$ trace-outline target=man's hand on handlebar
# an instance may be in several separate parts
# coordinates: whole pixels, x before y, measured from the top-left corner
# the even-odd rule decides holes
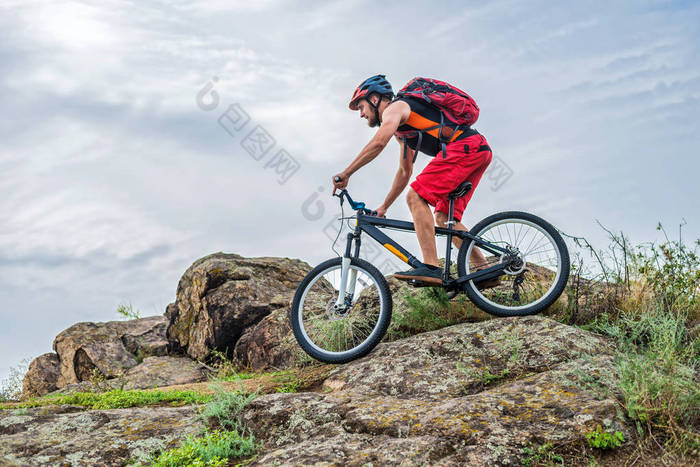
[[[342,190],[347,187],[350,176],[344,172],[340,172],[342,173],[337,174],[332,177],[332,182],[334,186],[333,193],[331,193],[335,196],[336,190]]]
[[[382,205],[375,210],[373,215],[377,216],[378,217],[387,217],[385,216],[387,209],[387,208]]]

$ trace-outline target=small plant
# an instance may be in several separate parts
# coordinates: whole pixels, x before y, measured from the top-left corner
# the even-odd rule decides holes
[[[228,464],[228,459],[235,459],[253,454],[256,449],[253,435],[242,436],[238,431],[226,431],[214,430],[201,437],[197,438],[190,435],[178,448],[166,451],[157,456],[150,464],[154,467],[173,467],[186,465],[195,466],[220,467]]]
[[[292,380],[283,384],[282,386],[278,387],[276,392],[281,393],[296,393],[303,384],[303,382],[294,376]]]
[[[679,310],[697,312],[700,305],[700,256],[698,252],[700,245],[700,239],[696,240],[694,250],[681,242],[680,238],[676,241],[670,241],[660,222],[656,230],[663,232],[667,242],[660,245],[651,244],[645,248],[640,247],[637,252],[637,258],[639,273],[643,275],[651,286],[654,295],[665,311],[672,312]]]
[[[398,308],[395,312],[386,339],[392,341],[422,332],[430,331],[466,321],[472,314],[475,308],[462,293],[454,301],[450,301],[444,288],[420,288],[416,293],[405,289],[403,296],[404,307]]]
[[[110,389],[109,383],[107,379],[103,373],[96,367],[91,369],[93,370],[90,372],[89,381],[98,391],[106,391]]]
[[[457,363],[457,369],[461,372],[470,377],[475,379],[480,382],[483,387],[488,386],[493,383],[500,380],[504,379],[510,372],[509,368],[505,368],[498,374],[491,374],[489,368],[485,367],[474,370],[467,368],[461,363]]]
[[[214,380],[221,381],[236,381],[240,379],[247,379],[243,376],[238,374],[236,370],[237,366],[233,360],[228,356],[226,352],[222,352],[214,349],[209,354],[208,360],[215,370]]]
[[[619,431],[612,433],[605,432],[599,424],[595,431],[586,434],[588,445],[593,448],[604,450],[617,448],[621,446],[625,441],[623,433]]]
[[[22,393],[23,379],[28,369],[28,360],[25,359],[20,362],[20,364],[15,367],[11,367],[7,378],[0,383],[0,402],[15,401],[20,399]]]
[[[539,446],[535,449],[531,447],[524,447],[520,452],[526,456],[521,461],[521,465],[528,467],[534,464],[538,464],[542,462],[546,462],[549,465],[556,463],[564,465],[564,461],[563,457],[552,452],[553,443],[546,443]]]
[[[215,393],[211,400],[204,408],[200,417],[207,421],[215,419],[220,427],[227,429],[234,429],[240,425],[236,418],[240,411],[251,401],[258,395],[257,393],[247,394],[241,390],[230,392],[225,391],[220,385],[213,385]]]
[[[116,312],[123,317],[123,319],[129,320],[141,318],[139,310],[134,309],[131,303],[127,304],[122,304],[118,305]]]

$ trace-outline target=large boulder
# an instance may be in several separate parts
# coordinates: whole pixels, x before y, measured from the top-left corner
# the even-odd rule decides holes
[[[258,371],[280,369],[293,367],[307,359],[294,338],[289,321],[289,313],[285,308],[273,312],[261,320],[257,325],[247,328],[236,344],[234,351],[234,359],[238,365],[249,370]]]
[[[541,317],[523,317],[462,324],[382,344],[366,357],[336,368],[326,380],[322,393],[272,394],[259,397],[241,411],[240,419],[263,443],[263,451],[252,465],[307,465],[321,462],[328,465],[521,465],[527,448],[535,451],[546,442],[567,449],[585,447],[585,434],[601,426],[607,431],[622,431],[626,439],[635,438],[634,427],[626,421],[615,398],[614,349],[609,341],[599,336]]]
[[[90,465],[113,466],[123,466],[129,460],[144,460],[154,451],[174,448],[189,435],[197,435],[204,427],[194,407],[151,407],[85,411],[80,407],[70,406],[30,408],[20,411],[0,410],[0,465],[30,465],[34,466],[59,465],[86,466]]]
[[[22,399],[25,399],[34,396],[42,396],[56,390],[59,374],[59,359],[57,354],[53,353],[46,353],[32,360],[29,366],[28,370],[23,379]]]
[[[103,380],[84,381],[67,385],[59,390],[60,393],[67,393],[91,391],[104,391],[114,389],[132,390],[137,389],[145,389],[202,382],[208,380],[212,373],[207,367],[200,363],[186,357],[168,356],[155,356],[145,358],[143,362],[127,370],[123,374],[111,379]]]
[[[166,355],[168,351],[168,342],[165,336],[168,318],[161,316],[151,317],[126,321],[116,321],[100,323],[85,322],[76,324],[58,334],[52,345],[59,358],[59,374],[56,386],[60,388],[73,383],[88,380],[96,376],[109,379],[122,375],[126,370],[137,365],[144,357]]]
[[[173,347],[181,349],[191,357],[199,360],[206,359],[213,349],[232,355],[236,344],[247,328],[254,326],[275,310],[288,309],[297,286],[311,268],[303,261],[284,258],[247,258],[234,254],[215,253],[197,260],[187,270],[179,281],[175,302],[167,307],[166,314],[170,319],[167,335]]]

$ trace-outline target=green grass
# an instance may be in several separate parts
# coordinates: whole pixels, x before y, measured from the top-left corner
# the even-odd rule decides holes
[[[248,373],[244,372],[240,373],[236,373],[234,372],[221,377],[217,377],[213,380],[223,382],[232,382],[249,379],[256,378],[265,375],[265,374]]]
[[[620,447],[625,441],[623,433],[618,431],[611,433],[605,432],[599,424],[595,431],[586,434],[586,438],[589,446],[600,450],[612,449]]]
[[[140,319],[141,317],[140,312],[136,309],[133,308],[132,304],[119,304],[116,310],[117,314],[121,315],[123,319],[127,320]]]
[[[619,378],[619,391],[628,416],[636,422],[640,434],[649,433],[663,434],[668,448],[681,454],[699,453],[700,447],[700,433],[698,423],[700,419],[700,386],[697,381],[700,355],[700,344],[697,339],[690,341],[685,323],[687,317],[682,313],[675,314],[664,312],[662,308],[649,308],[637,315],[621,314],[617,319],[601,318],[591,326],[595,330],[615,338],[618,344],[616,367]]]
[[[201,436],[189,436],[177,448],[153,454],[145,461],[147,465],[156,467],[195,466],[224,466],[229,464],[229,460],[250,457],[258,451],[259,447],[256,443],[253,434],[242,425],[238,418],[240,411],[257,396],[257,393],[249,394],[242,391],[227,392],[220,386],[214,385],[215,393],[205,407],[201,410],[200,417],[208,422],[216,421],[219,429],[205,431]]]
[[[414,295],[406,290],[402,297],[404,307],[395,307],[392,317],[392,321],[386,335],[385,340],[391,341],[403,338],[423,332],[427,332],[466,321],[471,317],[475,307],[468,300],[464,294],[460,294],[453,302],[449,300],[444,289],[440,288],[427,287],[419,289]]]
[[[532,465],[539,465],[543,463],[547,465],[564,465],[564,461],[563,457],[552,452],[553,444],[551,443],[547,443],[534,447],[526,447],[521,450],[521,454],[523,454],[521,461],[521,465],[528,467]]]
[[[510,370],[508,368],[504,368],[499,374],[491,374],[489,368],[484,367],[472,370],[458,362],[456,367],[458,371],[462,372],[469,377],[473,378],[480,382],[482,386],[486,387],[493,383],[497,382],[506,378],[510,374]]]
[[[257,393],[248,394],[241,390],[230,392],[225,391],[221,386],[214,385],[215,393],[211,399],[203,409],[200,417],[206,420],[216,420],[219,426],[225,429],[236,429],[239,425],[236,417],[245,406],[251,401],[257,397]]]
[[[606,250],[596,250],[583,239],[575,239],[580,247],[583,243],[595,260],[594,267],[600,274],[583,279],[582,271],[588,270],[580,259],[573,267],[569,283],[568,309],[564,315],[563,321],[576,324],[584,329],[610,336],[616,341],[615,377],[613,387],[627,417],[635,423],[641,440],[653,438],[654,444],[675,455],[692,459],[700,455],[700,340],[691,336],[690,329],[700,318],[700,239],[689,245],[668,239],[660,245],[648,244],[633,246],[622,234],[617,235],[606,229],[612,241]],[[665,232],[659,224],[658,230]]]
[[[150,405],[161,403],[169,403],[173,405],[202,404],[212,400],[212,394],[203,394],[192,391],[156,391],[134,390],[128,391],[117,389],[102,393],[88,392],[81,392],[65,395],[49,396],[33,399],[17,404],[0,404],[0,408],[27,408],[51,405],[76,405],[85,407],[89,409],[111,409]]]
[[[252,455],[257,450],[253,435],[242,435],[237,431],[226,431],[214,430],[201,437],[189,436],[178,448],[166,451],[160,454],[151,461],[150,465],[154,467],[205,466],[218,467],[228,465],[228,459],[234,459]]]

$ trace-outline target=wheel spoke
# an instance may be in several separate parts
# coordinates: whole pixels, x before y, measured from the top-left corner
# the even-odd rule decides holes
[[[387,307],[382,296],[377,279],[356,265],[350,265],[351,271],[356,273],[352,302],[348,306],[344,301],[342,306],[336,308],[336,302],[340,291],[341,265],[338,263],[320,272],[314,279],[310,281],[302,292],[302,296],[293,312],[298,318],[298,326],[303,340],[319,353],[331,355],[353,351],[367,342],[379,325],[383,307]],[[350,293],[352,285],[349,278],[345,293]]]
[[[506,267],[500,277],[501,285],[479,291],[473,283],[469,283],[470,291],[489,305],[505,312],[520,310],[536,304],[551,294],[560,277],[564,274],[568,277],[568,270],[563,271],[562,253],[551,235],[541,226],[534,222],[515,217],[497,220],[481,228],[477,235],[483,239],[500,245],[514,252],[521,261]],[[468,262],[475,244],[471,242],[466,253],[464,271],[471,271],[479,265],[471,266]],[[487,257],[487,268],[509,257],[506,254],[504,258],[493,256]],[[566,262],[568,268],[568,253],[564,251]]]

